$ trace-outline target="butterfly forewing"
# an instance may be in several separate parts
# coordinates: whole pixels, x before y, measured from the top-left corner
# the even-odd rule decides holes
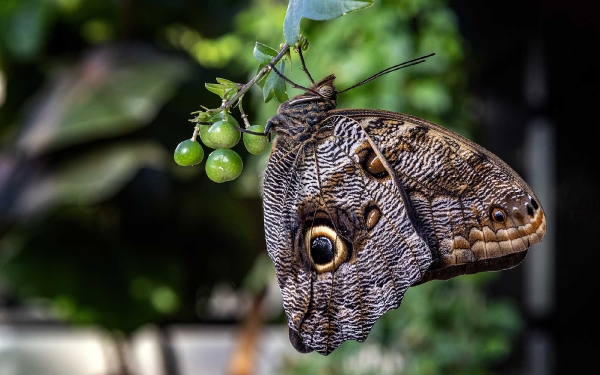
[[[433,278],[445,279],[462,274],[505,269],[514,266],[524,259],[528,247],[541,241],[546,230],[545,215],[532,190],[519,175],[495,155],[454,132],[418,118],[380,110],[338,110],[329,112],[331,116],[347,117],[361,123],[372,139],[380,148],[406,189],[432,251],[434,263],[422,282]]]

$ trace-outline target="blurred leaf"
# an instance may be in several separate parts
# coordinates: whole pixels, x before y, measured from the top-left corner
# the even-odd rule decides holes
[[[162,147],[150,142],[141,142],[139,143],[118,143],[107,147],[92,150],[51,170],[38,181],[28,186],[23,186],[17,204],[22,212],[33,212],[60,204],[68,204],[87,205],[102,201],[119,191],[142,167],[163,168],[170,158]]]
[[[261,292],[265,288],[266,288],[271,279],[275,278],[274,268],[272,266],[272,260],[264,253],[257,257],[249,273],[244,277],[243,284],[244,288],[250,290],[256,294]]]
[[[284,21],[284,36],[288,45],[293,46],[298,39],[300,27],[300,22],[303,17],[315,20],[326,20],[336,18],[351,12],[371,6],[374,0],[290,0]]]
[[[114,25],[106,20],[100,19],[94,19],[87,22],[82,26],[81,35],[88,43],[93,44],[98,44],[105,43],[113,39],[116,30]]]
[[[45,0],[3,0],[0,6],[0,51],[3,44],[7,50],[18,60],[30,61],[37,57],[42,51],[47,34],[47,30],[54,15],[55,5],[53,2]]]
[[[160,286],[152,292],[150,299],[152,304],[156,311],[165,314],[173,313],[178,309],[179,305],[179,300],[176,294],[173,289],[166,286]]]
[[[186,61],[170,56],[160,54],[153,50],[138,45],[125,47],[111,46],[94,49],[84,57],[75,69],[69,69],[63,72],[45,88],[29,106],[23,131],[18,142],[18,147],[27,154],[32,155],[96,139],[109,137],[130,132],[146,125],[154,118],[164,103],[171,98],[177,88],[188,76],[190,67]]]

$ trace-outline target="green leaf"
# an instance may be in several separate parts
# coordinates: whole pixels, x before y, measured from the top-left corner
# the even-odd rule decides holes
[[[286,91],[285,83],[276,73],[270,72],[267,78],[263,81],[264,83],[262,87],[263,89],[263,97],[265,103],[269,102],[275,95],[279,102],[283,102],[288,100],[288,97]],[[285,71],[285,61],[281,61],[275,66],[283,75]]]
[[[255,58],[259,63],[261,68],[269,64],[278,53],[278,51],[262,43],[256,42],[253,54]]]
[[[205,85],[206,89],[218,95],[223,99],[223,98],[225,94],[225,90],[226,90],[222,85],[218,84],[210,83],[206,83]]]
[[[223,99],[228,100],[236,94],[239,90],[239,86],[235,83],[221,78],[217,78],[217,82],[218,81],[227,83],[220,83],[216,84],[212,83],[206,83],[205,86],[208,90],[218,95]]]
[[[216,80],[219,83],[224,85],[228,87],[236,87],[238,86],[235,82],[222,78],[217,77]]]
[[[281,102],[287,101],[288,99],[286,92],[285,82],[276,74],[269,72],[262,79],[257,82],[258,86],[263,89],[263,96],[265,103],[271,100],[274,96]],[[262,43],[256,42],[253,54],[255,58],[259,63],[259,67],[258,70],[269,64],[278,53],[278,51]],[[285,69],[285,65],[284,61],[281,61],[274,66],[283,74]]]
[[[232,96],[236,94],[239,90],[241,86],[241,85],[226,79],[220,78],[216,78],[217,82],[219,82],[223,88],[225,88],[226,92],[226,96]]]
[[[198,112],[196,116],[192,121],[195,122],[209,122],[213,123],[222,120],[223,115],[222,112],[214,113],[206,111],[207,112]]]
[[[225,100],[229,101],[230,100],[237,94],[238,90],[236,89],[232,89],[227,91],[226,90],[225,96]]]
[[[336,18],[351,12],[371,6],[374,0],[290,0],[284,21],[284,36],[288,45],[293,46],[298,39],[300,27],[300,22],[302,18],[306,18],[314,20],[326,20]]]
[[[270,73],[267,73],[259,80],[255,83],[262,89],[263,89],[265,84],[266,80]],[[261,68],[257,69],[260,70],[260,69]]]

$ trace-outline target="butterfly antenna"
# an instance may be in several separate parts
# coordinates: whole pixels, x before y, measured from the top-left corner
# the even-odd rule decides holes
[[[323,95],[309,88],[304,87],[297,84],[292,81],[280,72],[274,65],[275,64],[269,64],[269,67],[282,79],[286,82],[288,83],[294,88],[300,89],[305,91],[310,92],[322,98],[323,98]]]
[[[302,49],[300,48],[298,48],[298,52],[300,60],[301,60],[302,68],[301,67],[302,70],[307,76],[312,85],[316,84],[315,83],[306,66],[305,61],[302,54]]]
[[[358,83],[339,92],[339,94],[362,85],[367,83],[381,76],[394,71],[411,66],[419,64],[425,62],[425,58],[426,59],[436,54],[434,53],[424,56],[411,60],[398,64],[383,70],[376,74]]]

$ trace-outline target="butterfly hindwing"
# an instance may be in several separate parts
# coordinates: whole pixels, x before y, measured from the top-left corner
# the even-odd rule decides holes
[[[321,140],[296,149],[278,140],[264,176],[265,196],[265,220],[267,228],[285,228],[281,234],[267,230],[267,248],[275,264],[292,335],[298,335],[301,351],[314,350],[326,355],[347,339],[364,341],[375,322],[386,311],[398,307],[407,288],[421,279],[431,263],[431,254],[426,243],[412,223],[398,186],[393,178],[375,178],[362,168],[361,157],[369,147],[369,141],[359,123],[341,120],[323,125]],[[319,241],[328,242],[334,250],[332,258],[319,254]],[[277,186],[276,191],[271,191],[271,186]]]

